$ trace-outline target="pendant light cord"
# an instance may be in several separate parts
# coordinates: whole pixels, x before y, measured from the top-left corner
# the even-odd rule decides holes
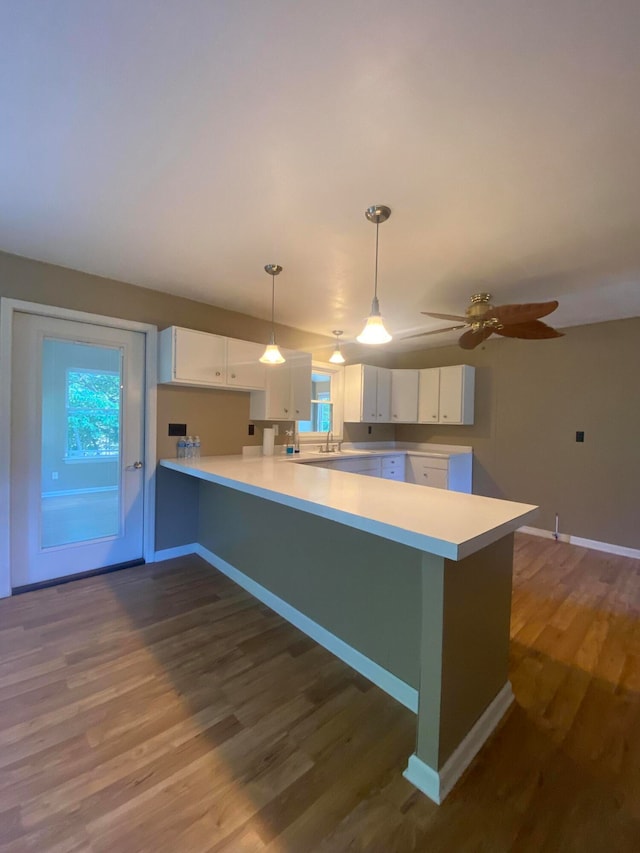
[[[274,317],[275,295],[275,274],[272,274],[272,333],[274,336],[275,330]]]
[[[379,218],[376,219],[376,239],[375,262],[375,267],[374,290],[374,299],[378,300],[377,299],[377,290],[378,268],[378,243],[379,221]]]

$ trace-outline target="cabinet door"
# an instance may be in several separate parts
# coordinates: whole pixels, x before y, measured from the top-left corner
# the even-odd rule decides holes
[[[418,394],[419,374],[418,370],[394,369],[391,373],[391,414],[393,423],[417,423],[418,411]]]
[[[439,419],[440,370],[440,368],[428,368],[419,370],[419,389],[418,398],[419,402],[418,419],[420,423],[437,423]]]
[[[374,368],[377,372],[377,397],[376,420],[379,422],[389,422],[392,420],[391,415],[391,370],[386,368]]]
[[[266,366],[265,371],[266,393],[266,408],[264,420],[277,419],[282,420],[291,419],[291,390],[289,365],[286,361],[284,364],[270,365]]]
[[[227,369],[226,373],[227,383],[230,387],[234,387],[254,389],[265,389],[265,366],[259,360],[264,350],[264,346],[254,342],[250,342],[234,339],[227,339]]]
[[[179,382],[207,385],[224,385],[226,381],[226,338],[198,331],[180,328],[174,328],[174,362],[173,367],[174,379]]]
[[[378,420],[377,413],[377,396],[378,368],[367,365],[362,365],[362,422],[375,422]]]
[[[301,352],[292,352],[285,355],[288,360],[290,374],[291,392],[291,420],[311,420],[311,392],[312,358],[311,353]]]
[[[475,368],[468,365],[458,365],[440,368],[440,423],[449,423],[472,424],[474,420],[474,394]]]
[[[437,459],[428,457],[408,455],[408,464],[411,482],[421,485],[426,485],[431,487],[448,489],[448,460],[444,459]]]

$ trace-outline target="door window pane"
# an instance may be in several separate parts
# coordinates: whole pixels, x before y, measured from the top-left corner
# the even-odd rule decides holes
[[[120,531],[120,463],[121,441],[121,352],[119,348],[105,347],[46,338],[43,342],[42,388],[41,548],[46,548],[116,536]]]

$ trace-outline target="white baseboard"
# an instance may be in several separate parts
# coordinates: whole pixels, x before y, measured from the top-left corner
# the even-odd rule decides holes
[[[564,533],[558,533],[557,540],[570,544],[616,555],[634,558],[640,558],[640,549],[636,549],[579,537]],[[550,539],[555,539],[556,537],[553,531],[527,526],[521,526],[518,531],[528,534]]]
[[[440,805],[495,729],[514,700],[511,685],[508,681],[499,692],[440,770],[436,771],[414,754],[410,758],[403,776],[436,803]]]
[[[418,691],[349,645],[279,597],[212,552],[198,543],[194,548],[197,554],[248,592],[347,664],[410,710],[417,714],[418,702]]]
[[[196,543],[191,543],[186,545],[178,546],[171,548],[155,551],[153,557],[153,562],[159,562],[165,560],[181,557],[196,553],[197,546]]]

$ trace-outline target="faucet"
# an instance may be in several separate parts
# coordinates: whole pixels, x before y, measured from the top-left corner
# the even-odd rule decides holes
[[[325,452],[331,452],[330,446],[330,442],[333,438],[332,431],[330,428],[327,433],[326,441]]]

